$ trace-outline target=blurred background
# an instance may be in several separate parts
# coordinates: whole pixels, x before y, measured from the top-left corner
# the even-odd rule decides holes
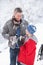
[[[35,34],[38,39],[37,48],[35,61],[34,65],[39,65],[37,64],[42,65],[43,65],[43,60],[39,61],[37,61],[37,57],[38,51],[41,45],[42,43],[43,45],[43,0],[0,0],[0,65],[4,65],[2,64],[7,65],[9,65],[10,62],[9,57],[9,51],[8,42],[7,44],[8,40],[4,39],[1,34],[3,27],[6,21],[10,19],[11,18],[13,14],[13,10],[17,7],[21,7],[23,11],[24,16],[24,20],[25,19],[31,24],[35,25],[37,28],[37,32]]]

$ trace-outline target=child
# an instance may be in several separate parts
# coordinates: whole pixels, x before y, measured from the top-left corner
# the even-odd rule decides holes
[[[29,25],[26,30],[26,36],[24,44],[20,47],[20,51],[18,57],[18,62],[19,62],[24,65],[33,65],[34,63],[35,58],[36,50],[37,39],[35,35],[34,34],[36,31],[36,27],[33,25]]]

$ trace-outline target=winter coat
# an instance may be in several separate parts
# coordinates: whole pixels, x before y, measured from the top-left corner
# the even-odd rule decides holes
[[[34,63],[35,56],[36,52],[36,44],[37,44],[35,40],[34,42],[34,40],[30,38],[31,39],[27,39],[29,40],[25,42],[23,46],[20,47],[20,51],[18,55],[18,62],[21,62],[27,65],[33,65]]]
[[[23,19],[19,21],[21,22],[19,23],[18,24],[17,20],[11,20],[13,19],[9,20],[5,23],[5,24],[3,28],[2,35],[4,38],[10,40],[8,39],[12,36],[15,36],[16,35],[16,31],[18,28],[19,26],[20,28],[20,35],[25,35],[25,33],[24,32],[28,24],[28,22]],[[13,45],[12,47],[12,45],[9,40],[8,44],[10,48],[14,49],[15,46]],[[12,22],[14,21],[15,23]]]

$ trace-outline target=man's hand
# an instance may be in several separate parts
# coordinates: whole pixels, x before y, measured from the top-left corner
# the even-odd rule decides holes
[[[16,41],[17,39],[17,37],[15,36],[11,36],[10,39],[10,41]]]
[[[13,45],[17,43],[17,37],[15,36],[11,36],[10,39],[10,41],[12,44]]]
[[[15,36],[10,36],[10,39],[8,39],[12,42],[13,41],[13,37]]]

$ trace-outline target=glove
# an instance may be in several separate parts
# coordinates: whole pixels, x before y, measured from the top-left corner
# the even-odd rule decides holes
[[[10,39],[11,44],[14,45],[16,42],[17,44],[17,37],[15,36],[11,36]]]
[[[20,36],[18,40],[18,45],[21,46],[23,45],[25,41],[25,37],[24,36]]]

